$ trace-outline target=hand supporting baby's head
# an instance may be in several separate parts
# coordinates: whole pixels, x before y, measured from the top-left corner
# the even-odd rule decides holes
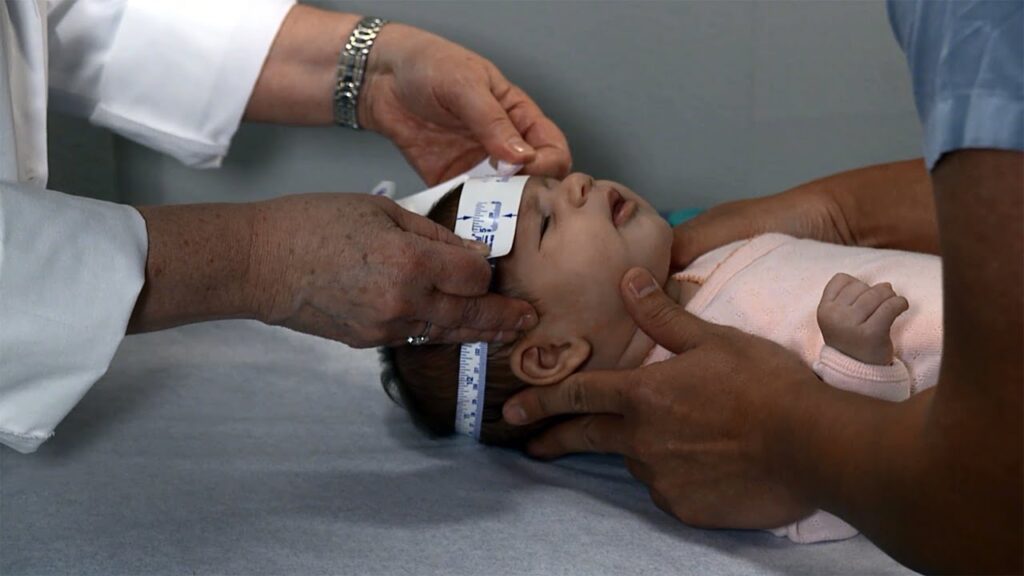
[[[490,346],[480,441],[491,444],[518,445],[536,430],[509,426],[500,418],[503,402],[525,386],[553,384],[580,370],[638,366],[653,344],[638,330],[619,297],[619,283],[625,271],[635,266],[646,266],[662,283],[667,276],[672,237],[670,226],[641,198],[624,186],[608,181],[595,181],[584,174],[575,174],[562,181],[532,177],[527,183],[519,209],[513,253],[497,260],[495,290],[531,302],[539,314],[538,326],[511,344]],[[385,351],[385,388],[408,409],[414,420],[435,435],[448,435],[454,431],[459,345],[402,346]],[[461,190],[457,189],[438,202],[428,217],[453,229]]]
[[[416,424],[434,436],[447,436],[453,434],[455,422],[460,344],[438,344],[389,348],[382,349],[383,372],[381,381],[388,395],[406,409]],[[507,446],[520,446],[538,427],[513,427],[504,422],[501,413],[504,401],[530,384],[520,381],[512,371],[509,362],[512,345],[490,344],[489,349],[480,437],[483,443]],[[461,192],[460,186],[440,200],[428,214],[429,218],[450,228],[454,228]],[[514,288],[503,281],[506,276],[502,260],[498,260],[492,285],[495,290],[510,295],[516,294]]]

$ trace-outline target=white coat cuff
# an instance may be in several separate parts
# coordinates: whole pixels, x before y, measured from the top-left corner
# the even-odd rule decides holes
[[[162,2],[139,0],[127,4],[100,81],[98,104],[92,113],[91,121],[147,146],[170,155],[192,167],[218,167],[225,156],[279,27],[293,4],[293,0],[178,0]]]
[[[20,184],[0,183],[0,376],[0,442],[22,452],[33,452],[107,369],[125,331],[143,282],[148,241],[145,224],[140,214],[131,207],[70,196]]]

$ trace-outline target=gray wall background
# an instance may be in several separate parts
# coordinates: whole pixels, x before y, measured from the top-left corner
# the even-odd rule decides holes
[[[868,164],[918,156],[920,135],[903,56],[891,33],[883,2],[610,1],[606,2],[468,0],[322,1],[313,3],[339,10],[379,15],[433,31],[491,58],[512,81],[522,86],[567,133],[577,169],[620,181],[648,197],[660,210],[709,205],[730,199],[773,193],[809,179]],[[242,201],[308,191],[366,191],[382,178],[397,181],[400,196],[422,188],[421,182],[387,141],[375,135],[334,128],[293,128],[259,125],[242,126],[225,165],[216,171],[188,169],[168,158],[69,119],[54,116],[51,128],[51,183],[54,188],[135,203]]]

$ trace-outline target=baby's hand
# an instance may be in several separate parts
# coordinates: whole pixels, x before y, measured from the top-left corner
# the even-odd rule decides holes
[[[907,300],[896,294],[890,283],[881,283],[870,287],[852,276],[842,273],[834,275],[825,288],[817,312],[818,323],[826,344],[843,353],[864,363],[876,365],[887,365],[891,363],[894,353],[890,330],[895,319],[909,308]]]

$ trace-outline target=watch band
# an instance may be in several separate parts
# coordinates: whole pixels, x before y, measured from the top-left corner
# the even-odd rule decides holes
[[[359,95],[365,75],[369,54],[381,29],[388,21],[381,18],[368,16],[361,19],[351,34],[340,55],[337,68],[337,76],[334,93],[334,119],[337,124],[354,129],[360,129],[358,122],[357,108]]]

